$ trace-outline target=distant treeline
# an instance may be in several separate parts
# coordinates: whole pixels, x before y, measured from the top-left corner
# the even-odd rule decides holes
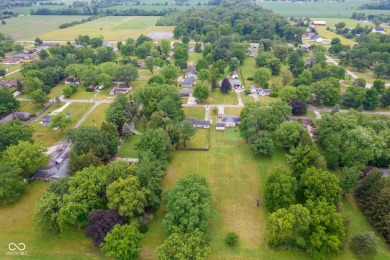
[[[366,9],[383,10],[390,10],[390,0],[383,0],[381,1],[372,3],[368,3],[363,5],[358,8],[360,9]]]
[[[19,14],[11,11],[0,11],[0,19],[7,19],[13,17],[15,17]]]
[[[39,5],[65,5],[65,3],[61,2],[40,2]]]
[[[384,23],[389,22],[390,22],[390,14],[371,14],[366,16],[365,13],[358,13],[354,12],[352,15],[352,19],[361,20],[368,20],[373,21],[377,20]]]
[[[63,29],[73,26],[95,20],[101,17],[98,16],[93,16],[85,19],[83,19],[79,21],[75,21],[68,23],[61,24],[59,27],[59,29]]]
[[[41,8],[36,10],[31,10],[31,15],[92,15],[97,16],[95,15],[118,16],[163,16],[171,13],[176,12],[176,9],[172,9],[170,8],[158,11],[156,10],[131,9],[122,10],[110,9],[99,10],[95,9],[81,9],[67,8],[54,10],[46,8]]]

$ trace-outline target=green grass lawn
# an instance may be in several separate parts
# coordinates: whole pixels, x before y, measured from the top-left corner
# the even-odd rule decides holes
[[[98,94],[99,93],[94,91],[92,92],[87,92],[83,86],[79,86],[77,92],[76,92],[69,97],[68,99],[72,100],[72,99],[76,100],[81,99],[91,99],[97,96]]]
[[[18,111],[23,112],[29,112],[37,114],[43,109],[41,105],[38,104],[38,105],[31,102],[20,101],[20,109],[19,107]]]
[[[183,107],[184,113],[185,113],[185,117],[194,118],[200,120],[204,120],[205,118],[205,112],[206,112],[204,108],[202,107]]]
[[[202,53],[189,53],[189,57],[188,61],[191,62],[195,62],[195,64],[197,64],[199,60],[203,58],[203,57]]]
[[[138,70],[139,78],[146,79],[148,79],[154,75],[149,71],[151,70],[145,69],[140,69]],[[154,74],[157,75],[159,74],[159,71],[158,70],[154,70]]]
[[[39,124],[41,122],[41,118],[51,112],[60,108],[61,106],[54,105],[54,106],[50,108],[47,112],[42,115],[35,121],[31,125],[35,129],[35,133],[33,134],[33,138],[41,142],[48,147],[55,145],[58,142],[65,136],[67,130],[73,128],[86,113],[93,105],[92,103],[72,103],[64,109],[65,113],[69,112],[71,116],[70,117],[71,122],[70,123],[63,133],[61,133],[61,130],[52,130],[47,126],[43,126]],[[64,106],[64,103],[60,104]]]
[[[140,141],[141,137],[142,136],[137,135],[133,135],[127,138],[124,137],[123,139],[124,141],[120,148],[118,155],[119,157],[126,158],[138,158],[138,152],[135,148],[134,146]]]
[[[210,129],[197,129],[196,133],[190,140],[186,142],[186,148],[202,148],[209,147]],[[180,142],[179,147],[184,147],[184,144]],[[210,126],[213,127],[213,126],[214,125]]]
[[[105,113],[108,108],[110,104],[101,104],[97,106],[93,111],[85,120],[81,125],[82,126],[95,126],[100,127],[105,120]]]
[[[88,34],[91,38],[103,36],[104,40],[111,41],[125,40],[129,38],[138,38],[138,36],[142,34],[146,35],[151,32],[172,32],[174,28],[173,26],[154,26],[159,17],[151,16],[107,16],[93,21],[63,29],[59,29],[48,31],[39,35],[42,40],[59,40],[63,41],[72,40],[79,35]]]
[[[223,93],[217,89],[217,90],[211,92],[209,98],[202,103],[207,104],[228,104],[237,105],[238,103],[237,95],[236,94],[233,90],[228,92],[229,93]]]
[[[210,244],[212,251],[210,259],[299,259],[313,259],[302,252],[294,250],[273,250],[268,247],[264,238],[266,217],[268,213],[264,205],[263,199],[266,179],[271,171],[277,167],[287,167],[285,153],[278,147],[271,158],[261,158],[255,157],[243,139],[239,137],[238,128],[231,128],[224,131],[216,131],[213,126],[210,130],[210,152],[201,152],[179,151],[174,153],[173,158],[167,170],[164,180],[164,189],[169,189],[179,179],[192,174],[198,174],[205,177],[210,185],[212,194],[212,202],[211,207],[214,211],[215,215],[209,223],[209,230]],[[162,228],[161,223],[165,209],[161,207],[156,213],[143,240],[143,250],[139,259],[155,259],[155,248],[162,243],[166,237]],[[373,230],[353,203],[348,200],[343,200],[344,210],[343,215],[351,215],[351,234],[365,230]],[[224,243],[224,236],[231,231],[236,232],[240,238],[238,247],[227,247]],[[339,256],[326,256],[326,259],[358,259],[348,248]],[[388,259],[390,254],[382,240],[376,259]],[[256,206],[255,199],[260,199],[261,207]]]
[[[240,108],[233,108],[225,107],[224,110],[224,114],[227,115],[240,115],[240,113],[242,109]]]
[[[6,80],[21,79],[23,78],[23,76],[21,72],[19,71],[17,72],[16,72],[12,74],[5,77]]]
[[[38,35],[46,33],[55,30],[62,31],[58,29],[59,25],[67,22],[71,22],[75,20],[80,20],[87,17],[83,16],[46,16],[30,15],[7,19],[7,23],[6,26],[1,26],[1,32],[10,35],[13,39],[18,40],[34,40]],[[62,40],[59,38],[53,38],[50,40],[56,41]],[[43,40],[48,40],[50,39],[44,39],[40,38]],[[73,39],[68,40],[74,40],[75,36]],[[28,8],[29,10],[32,8]]]
[[[282,101],[281,100],[280,98],[275,98],[267,96],[258,96],[258,102],[262,103],[263,104],[267,104],[278,101]]]
[[[61,84],[57,85],[51,88],[51,90],[49,94],[49,96],[52,100],[53,99],[56,97],[61,97],[63,94],[63,88],[67,86],[66,84]]]
[[[352,39],[348,39],[346,38],[342,35],[337,34],[334,32],[327,30],[326,31],[326,27],[316,27],[316,29],[319,35],[324,38],[330,40],[333,38],[339,38],[342,44],[352,46],[356,44],[356,42]]]
[[[22,64],[0,64],[0,69],[4,69],[8,70],[6,72],[7,74],[12,72],[21,68]]]
[[[26,247],[25,252],[28,254],[28,258],[35,259],[103,259],[104,257],[100,250],[93,245],[91,239],[85,237],[84,232],[76,229],[69,229],[60,235],[56,235],[52,232],[40,232],[35,229],[32,219],[32,214],[34,205],[41,195],[47,188],[49,183],[45,182],[35,181],[27,186],[26,191],[17,203],[12,205],[0,208],[0,226],[1,232],[0,239],[0,243],[2,251],[2,259],[11,259],[16,257],[8,257],[4,256],[5,252],[11,251],[7,247],[11,243],[24,243]]]

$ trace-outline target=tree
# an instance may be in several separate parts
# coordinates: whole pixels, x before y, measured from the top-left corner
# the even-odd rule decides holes
[[[293,74],[289,71],[285,71],[282,73],[283,85],[284,86],[285,86],[291,82],[293,78]]]
[[[165,199],[166,213],[163,220],[163,226],[165,231],[170,234],[174,231],[175,227],[182,227],[184,232],[189,233],[193,232],[197,229],[203,232],[205,232],[207,228],[207,223],[212,214],[210,207],[211,198],[211,194],[209,186],[205,178],[198,175],[191,175],[177,181],[174,185],[165,195]]]
[[[91,39],[90,40],[89,42],[92,48],[96,48],[102,46],[103,40],[100,38],[96,37]]]
[[[225,239],[225,243],[229,246],[234,246],[238,243],[239,237],[235,232],[230,232],[226,235]]]
[[[120,178],[107,186],[106,193],[107,193],[108,207],[116,210],[121,216],[125,216],[130,219],[139,215],[143,212],[146,206],[146,195],[149,191],[142,187],[137,177],[135,176],[129,176],[124,179]]]
[[[304,69],[304,63],[301,57],[297,51],[293,51],[288,59],[288,62],[290,70],[294,76],[295,77],[296,77],[300,74],[301,74]]]
[[[20,103],[13,95],[13,94],[6,89],[0,89],[0,116],[4,116],[9,114],[11,111],[15,110],[20,107]]]
[[[271,156],[273,152],[274,146],[271,134],[270,134],[266,131],[260,131],[252,137],[249,139],[251,139],[250,143],[250,147],[255,154],[255,155],[260,156]]]
[[[344,95],[344,103],[354,108],[358,108],[360,106],[365,102],[366,96],[366,89],[359,86],[350,86],[347,90]]]
[[[225,77],[222,81],[220,89],[222,93],[228,93],[232,88],[230,81],[226,78]]]
[[[198,79],[202,81],[202,84],[205,80],[209,81],[211,76],[210,72],[208,71],[210,70],[202,69],[198,74],[198,76],[197,74]]]
[[[109,107],[106,112],[106,118],[107,122],[109,122],[115,125],[117,128],[118,130],[125,123],[127,119],[124,112],[124,107],[121,103],[113,101],[115,102],[111,103]]]
[[[56,233],[56,234],[60,232],[59,224],[58,219],[58,213],[61,206],[62,199],[62,195],[52,191],[45,191],[35,205],[33,215],[33,220],[38,228],[46,230],[50,229]],[[60,180],[55,182],[61,182]]]
[[[97,209],[92,211],[88,216],[88,226],[85,235],[88,237],[92,237],[94,245],[98,247],[103,243],[106,235],[111,232],[115,225],[124,225],[126,220],[122,217],[114,210],[107,210]]]
[[[318,154],[312,145],[306,145],[300,144],[296,147],[292,147],[290,150],[290,155],[286,155],[287,157],[287,161],[291,168],[293,172],[295,177],[299,180],[301,176],[306,170],[309,167],[314,165],[316,160],[319,156]]]
[[[68,165],[68,174],[71,176],[85,168],[92,166],[96,167],[102,165],[102,162],[100,158],[95,155],[93,151],[89,151],[89,152],[85,154],[77,155],[75,152],[71,151],[70,154],[70,159]]]
[[[275,134],[277,138],[283,146],[289,148],[294,147],[298,144],[300,136],[303,131],[307,131],[305,129],[299,122],[295,121],[286,121],[281,123]]]
[[[207,244],[207,238],[205,234],[197,229],[189,233],[177,230],[173,233],[165,240],[163,244],[157,247],[157,253],[158,259],[165,260],[179,260],[183,259],[194,260],[202,260],[207,258],[211,251],[210,247]]]
[[[163,54],[164,53],[166,55],[168,55],[169,51],[170,53],[171,47],[171,42],[167,39],[162,39],[160,42],[160,48]]]
[[[130,260],[131,259],[136,259],[140,253],[142,248],[141,243],[142,235],[136,227],[132,225],[122,225],[116,224],[110,233],[108,233],[104,239],[104,242],[101,246],[101,250],[105,252],[107,257],[114,257],[118,259]]]
[[[377,250],[379,239],[375,234],[374,232],[370,231],[365,231],[367,232],[362,232],[358,233],[352,237],[350,246],[353,252],[359,256],[369,257],[373,257],[377,254]]]
[[[235,71],[239,68],[240,64],[240,62],[236,57],[232,57],[230,60],[229,65],[229,70],[230,72]]]
[[[164,82],[168,84],[173,84],[173,82],[177,79],[178,75],[178,73],[176,67],[173,65],[164,65],[160,71],[161,76],[164,78]]]
[[[366,95],[364,103],[364,108],[368,110],[373,110],[377,108],[380,103],[380,99],[379,94],[376,89],[372,88],[371,89],[367,89],[366,94]]]
[[[108,159],[110,154],[109,147],[109,143],[105,135],[98,127],[83,126],[78,128],[71,130],[68,136],[69,139],[72,143],[72,150],[79,156],[83,154],[86,154],[91,151],[102,160]]]
[[[0,77],[4,78],[4,77],[6,74],[6,69],[0,69]]]
[[[17,201],[25,189],[26,184],[23,180],[22,175],[22,170],[18,167],[13,166],[5,161],[0,161],[0,205],[3,206],[7,204],[13,203]]]
[[[364,88],[365,88],[366,84],[366,80],[362,78],[358,78],[354,80],[353,84],[354,86],[358,86]]]
[[[120,82],[124,82],[124,84],[128,84],[133,81],[135,81],[138,77],[138,69],[133,66],[128,66],[122,65],[124,66],[120,66],[116,71],[115,75],[115,79]]]
[[[155,75],[150,78],[149,79],[147,83],[147,85],[157,84],[160,85],[164,84],[164,80],[162,76],[160,75]]]
[[[328,79],[323,79],[313,84],[313,91],[316,96],[317,101],[321,101],[326,105],[328,105],[333,106],[338,103],[339,99],[340,85],[337,79],[332,78]]]
[[[201,100],[199,101],[205,100],[209,97],[210,93],[209,87],[207,85],[200,83],[196,83],[198,84],[195,84],[193,92],[193,96],[199,100]]]
[[[207,70],[209,69],[209,66],[206,60],[202,59],[200,59],[196,65],[196,72],[198,72],[198,73],[202,70],[204,69]]]
[[[39,142],[19,141],[17,145],[9,145],[2,155],[2,159],[12,165],[21,169],[21,174],[24,178],[36,171],[47,163],[49,158],[44,153],[48,150],[39,143]]]
[[[388,89],[386,89],[382,95],[381,100],[382,105],[383,107],[387,107],[390,106],[390,88]]]
[[[295,100],[290,101],[289,104],[292,108],[292,115],[296,116],[305,115],[307,111],[307,107],[305,102],[304,101],[293,99]]]
[[[357,185],[360,177],[361,177],[363,173],[356,167],[354,166],[350,167],[344,167],[343,170],[343,174],[340,180],[339,184],[342,190],[345,194],[348,194],[352,192]]]
[[[267,88],[268,86],[268,82],[271,78],[271,71],[267,68],[261,68],[257,70],[256,70],[253,76],[253,80],[258,84],[260,84],[263,88]]]
[[[299,185],[302,190],[304,195],[307,200],[324,200],[330,204],[334,204],[337,205],[340,200],[340,195],[341,191],[337,177],[332,173],[311,167],[303,173],[299,181]]]
[[[69,125],[70,121],[70,119],[66,116],[64,112],[62,112],[57,115],[51,117],[50,120],[51,121],[50,125],[50,129],[54,130],[54,129],[58,128],[62,131],[60,132],[63,133],[65,128]]]
[[[183,60],[187,61],[189,56],[188,51],[188,46],[185,44],[180,44],[180,45],[176,47],[174,51],[173,58],[176,60]]]
[[[4,151],[8,146],[13,145],[17,145],[19,141],[28,141],[32,142],[32,135],[34,132],[34,128],[29,125],[25,124],[19,120],[10,120],[4,124],[0,125],[0,152]]]
[[[179,124],[179,130],[180,140],[184,142],[183,143],[184,147],[186,147],[186,142],[190,140],[196,133],[197,129],[192,125],[192,122],[185,120]]]
[[[43,107],[45,103],[49,102],[50,99],[48,95],[41,89],[37,89],[30,93],[30,96],[33,102],[34,103],[43,105],[41,106]]]
[[[50,54],[44,49],[39,52],[39,56],[40,60],[44,60],[49,57],[50,57]]]
[[[145,61],[145,65],[146,67],[152,74],[153,76],[154,64],[154,58],[152,57],[148,57]]]
[[[383,93],[385,89],[385,82],[380,80],[375,80],[373,83],[372,89],[373,87],[379,94],[383,94]]]
[[[184,60],[176,60],[175,62],[175,66],[179,68],[180,70],[181,72],[182,70],[187,68],[187,62]]]
[[[295,194],[297,191],[297,181],[295,177],[291,173],[288,169],[280,168],[275,168],[272,172],[267,179],[265,191],[265,203],[270,212],[273,212],[281,208],[287,208],[291,205],[295,203]]]
[[[27,93],[30,93],[34,91],[34,90],[41,89],[43,87],[43,83],[40,79],[35,77],[30,77],[28,76],[24,78],[23,83],[23,85],[26,89],[27,87]]]
[[[101,63],[113,61],[115,57],[115,54],[112,48],[111,47],[101,46],[96,49],[96,63],[99,64]]]
[[[157,159],[162,160],[167,160],[171,157],[171,153],[173,150],[170,139],[167,133],[163,129],[159,128],[159,129],[148,130],[141,136],[141,140],[136,146],[139,152],[150,151],[155,155]]]
[[[40,38],[36,37],[34,41],[34,45],[37,47],[41,45],[43,42]]]

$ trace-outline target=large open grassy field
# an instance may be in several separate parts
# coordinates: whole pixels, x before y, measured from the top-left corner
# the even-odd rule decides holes
[[[38,36],[43,40],[50,41],[65,41],[72,40],[79,35],[87,34],[91,37],[98,37],[103,36],[105,41],[112,41],[125,40],[129,38],[136,38],[142,34],[146,35],[151,32],[172,32],[175,27],[169,26],[156,27],[155,24],[159,17],[130,17],[108,16],[89,22],[64,29],[60,29],[49,31]]]
[[[14,18],[6,19],[7,22],[6,26],[1,26],[1,32],[10,35],[13,39],[18,40],[34,40],[36,36],[54,30],[58,29],[58,25],[68,22],[85,18],[85,16],[36,16],[28,15]],[[61,40],[59,39],[51,39],[54,40]]]
[[[239,137],[238,128],[231,128],[225,131],[216,131],[213,125],[210,130],[210,152],[199,152],[179,151],[175,152],[164,180],[164,188],[169,189],[179,179],[192,174],[198,174],[205,177],[210,185],[212,193],[212,205],[215,215],[209,224],[210,243],[212,250],[211,259],[312,259],[307,255],[299,251],[289,250],[270,250],[265,241],[265,223],[268,212],[263,205],[263,197],[267,175],[276,167],[287,167],[285,155],[282,150],[277,149],[271,158],[261,158],[255,157],[243,139]],[[156,259],[155,249],[166,237],[161,226],[161,222],[164,214],[164,210],[162,206],[156,213],[143,240],[143,249],[140,259]],[[345,215],[351,216],[351,235],[364,230],[373,230],[351,199],[343,201]],[[227,247],[224,243],[224,236],[231,231],[236,232],[240,238],[238,247]],[[347,249],[339,256],[327,256],[326,259],[359,259]],[[388,259],[390,254],[382,240],[376,259]],[[255,199],[260,199],[261,203],[260,207],[256,206]]]
[[[333,17],[350,18],[353,12],[363,12],[367,15],[372,14],[384,13],[384,11],[378,10],[358,10],[358,7],[365,3],[369,3],[369,0],[347,0],[343,2],[335,2],[335,3],[327,1],[309,2],[295,2],[295,3],[284,1],[272,1],[256,0],[257,4],[261,6],[266,9],[269,9],[276,13],[280,14],[284,16],[295,17]]]

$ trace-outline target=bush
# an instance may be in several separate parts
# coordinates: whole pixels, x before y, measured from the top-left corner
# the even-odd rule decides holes
[[[269,96],[269,97],[273,97],[274,98],[278,97],[278,92],[274,91],[270,93]]]
[[[234,246],[238,243],[239,237],[235,232],[230,232],[226,235],[225,239],[225,243],[229,246]]]
[[[350,246],[353,252],[360,256],[371,257],[376,255],[377,251],[377,247],[379,239],[379,238],[375,236],[374,232],[360,232],[353,237],[351,241],[351,245]]]
[[[247,80],[252,81],[253,81],[253,77],[247,77]]]
[[[247,95],[251,94],[251,93],[250,89],[245,89],[244,91],[245,95]]]

